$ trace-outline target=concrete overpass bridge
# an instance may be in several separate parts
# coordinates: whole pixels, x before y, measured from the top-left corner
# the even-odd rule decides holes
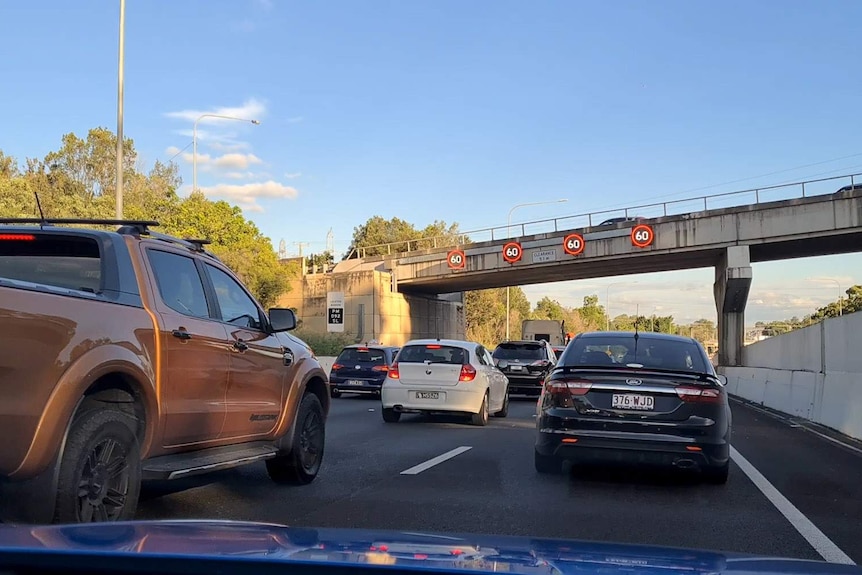
[[[744,336],[744,314],[752,277],[751,263],[758,262],[862,251],[862,176],[853,175],[699,198],[704,210],[669,215],[668,203],[626,209],[625,216],[645,215],[645,219],[609,225],[592,225],[568,228],[560,223],[578,218],[592,224],[597,213],[513,225],[520,235],[510,235],[508,226],[490,229],[491,240],[475,242],[453,242],[451,237],[438,239],[444,247],[417,249],[402,245],[372,246],[385,254],[347,260],[336,266],[335,273],[364,269],[391,271],[398,292],[410,294],[446,294],[478,289],[708,267],[715,267],[714,295],[718,314],[720,365],[740,365]],[[752,203],[709,209],[709,200],[750,194]],[[790,190],[793,197],[770,201],[761,201],[769,192]],[[527,235],[525,230],[537,224],[553,225],[553,230]],[[662,213],[652,218],[648,212],[658,206]]]

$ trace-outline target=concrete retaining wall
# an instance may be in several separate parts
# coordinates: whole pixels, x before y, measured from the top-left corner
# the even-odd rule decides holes
[[[830,319],[813,326],[768,339],[745,347],[743,351],[743,367],[724,367],[719,370],[728,377],[728,389],[730,393],[791,415],[805,418],[837,430],[851,437],[862,439],[862,312]]]

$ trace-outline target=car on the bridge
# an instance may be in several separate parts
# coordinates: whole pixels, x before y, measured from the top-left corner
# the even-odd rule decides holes
[[[597,226],[608,226],[615,225],[623,223],[630,223],[643,221],[647,218],[640,216],[634,217],[621,217],[611,218],[603,221]]]
[[[170,480],[263,461],[271,480],[283,484],[309,484],[321,468],[329,403],[326,375],[306,343],[289,333],[297,324],[292,310],[274,307],[266,311],[230,269],[204,247],[207,241],[179,239],[152,231],[155,222],[115,220],[0,220],[0,405],[0,519],[25,523],[67,523],[128,520],[134,517],[142,480]],[[111,224],[114,230],[97,229]]]
[[[400,348],[391,346],[355,344],[344,347],[335,360],[331,368],[329,380],[331,397],[336,398],[340,397],[343,392],[363,394],[372,394],[379,397],[382,385],[397,353]]]
[[[381,391],[382,415],[385,422],[394,423],[399,421],[402,413],[455,414],[469,415],[473,424],[480,426],[487,425],[491,414],[500,417],[507,417],[509,404],[508,379],[494,364],[491,354],[479,343],[459,340],[439,339],[410,340],[402,347],[390,369]]]
[[[715,372],[703,347],[693,338],[653,333],[592,332],[578,335],[570,342],[559,363],[547,380],[537,406],[537,436],[535,446],[535,469],[541,473],[559,472],[565,459],[573,463],[643,463],[699,470],[707,481],[720,484],[728,480],[731,414],[724,380]]]
[[[505,341],[498,344],[493,353],[494,363],[509,380],[511,393],[537,396],[541,392],[545,379],[557,363],[557,356],[551,345],[545,341],[522,340],[524,341]]]

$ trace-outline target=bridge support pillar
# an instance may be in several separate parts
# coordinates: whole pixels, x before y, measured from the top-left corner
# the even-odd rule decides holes
[[[748,246],[731,246],[725,250],[715,268],[714,294],[717,312],[718,324],[718,358],[720,366],[737,366],[741,365],[744,342],[744,314],[752,279],[752,271]]]

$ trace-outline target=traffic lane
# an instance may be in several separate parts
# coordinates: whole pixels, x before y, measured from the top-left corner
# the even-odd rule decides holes
[[[820,558],[734,464],[727,486],[702,485],[692,476],[679,473],[655,473],[645,470],[586,470],[570,476],[540,476],[532,465],[535,399],[512,402],[508,419],[493,418],[487,428],[472,427],[452,418],[431,419],[407,415],[396,425],[381,422],[378,401],[342,398],[333,403],[325,467],[315,483],[302,487],[282,487],[270,482],[261,464],[213,475],[207,484],[143,501],[141,518],[215,518],[264,521],[311,527],[352,527],[557,537],[667,545],[815,559]],[[400,475],[405,470],[463,445],[471,449],[414,476]]]
[[[354,519],[350,511],[352,502],[375,490],[385,478],[396,476],[403,470],[439,455],[458,445],[465,428],[479,430],[463,424],[463,419],[434,420],[437,430],[410,423],[428,421],[420,416],[405,415],[400,425],[385,424],[382,420],[379,399],[346,395],[333,400],[327,423],[324,460],[320,474],[312,484],[304,486],[279,486],[270,480],[262,463],[173,481],[149,482],[144,486],[137,516],[142,519],[184,518],[249,520],[294,524],[302,517],[328,506],[334,506],[344,512],[343,526],[349,526]]]
[[[463,441],[473,449],[417,475],[392,477],[379,485],[375,493],[351,501],[352,527],[534,536],[675,546],[811,559],[821,558],[734,464],[727,486],[703,485],[695,474],[637,469],[611,469],[591,468],[557,476],[539,475],[533,468],[533,457],[535,400],[511,402],[509,418],[495,421],[478,433],[464,431]],[[345,517],[338,508],[327,507],[301,519],[304,526],[344,526]],[[398,425],[427,428],[428,436],[438,432],[441,424],[410,423]]]
[[[832,541],[858,564],[862,563],[862,453],[842,447],[821,437],[790,421],[779,419],[780,415],[763,411],[752,406],[734,401],[732,405],[734,416],[734,429],[733,444],[740,453],[756,466],[763,475]]]

